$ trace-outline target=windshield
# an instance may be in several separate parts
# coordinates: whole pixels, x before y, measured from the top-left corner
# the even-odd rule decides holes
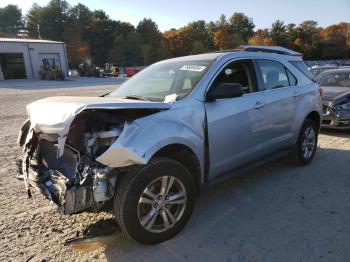
[[[341,87],[349,87],[350,89],[350,71],[346,72],[336,72],[327,74],[319,81],[320,86],[324,86]]]
[[[182,99],[192,91],[207,71],[213,62],[213,60],[195,60],[193,61],[176,61],[164,62],[152,65],[138,73],[108,95],[110,97],[126,98],[162,102],[171,102]]]

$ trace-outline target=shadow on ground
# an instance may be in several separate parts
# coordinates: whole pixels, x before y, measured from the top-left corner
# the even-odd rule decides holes
[[[344,261],[349,258],[350,208],[350,199],[350,176],[344,168],[350,161],[350,152],[346,150],[319,148],[316,159],[307,167],[294,167],[282,161],[275,161],[238,177],[233,178],[206,191],[197,200],[196,207],[192,217],[183,231],[173,239],[161,244],[152,246],[141,245],[124,238],[119,230],[115,233],[105,249],[105,255],[109,261],[130,261],[136,258],[141,261],[163,261],[167,260],[182,261],[319,261]],[[343,202],[334,201],[334,194],[342,196]],[[332,161],[333,169],[328,168],[327,161]]]
[[[330,136],[340,137],[345,138],[350,138],[350,130],[343,130],[327,129],[323,129],[321,130],[321,134],[322,134]]]

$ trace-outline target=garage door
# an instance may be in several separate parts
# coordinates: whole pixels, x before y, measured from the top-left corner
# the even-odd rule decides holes
[[[24,63],[23,54],[21,53],[11,53],[1,54],[0,52],[0,63],[1,69],[4,79],[25,79],[26,77],[25,67]]]

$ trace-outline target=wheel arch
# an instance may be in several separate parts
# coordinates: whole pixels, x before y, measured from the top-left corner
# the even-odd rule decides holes
[[[171,159],[177,161],[186,167],[193,177],[196,185],[196,193],[198,194],[200,190],[201,186],[201,167],[200,162],[197,156],[191,148],[183,144],[177,143],[169,144],[159,149],[153,154],[152,158],[161,157],[166,157]]]
[[[311,112],[307,115],[305,119],[309,119],[314,121],[315,122],[318,129],[319,131],[321,124],[321,118],[320,114],[316,111],[313,111]]]

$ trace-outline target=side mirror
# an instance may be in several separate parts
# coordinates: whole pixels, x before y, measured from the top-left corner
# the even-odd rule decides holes
[[[238,83],[222,83],[217,86],[213,87],[208,91],[207,96],[207,101],[214,101],[218,99],[230,98],[239,97],[243,95],[244,91],[242,85]]]

